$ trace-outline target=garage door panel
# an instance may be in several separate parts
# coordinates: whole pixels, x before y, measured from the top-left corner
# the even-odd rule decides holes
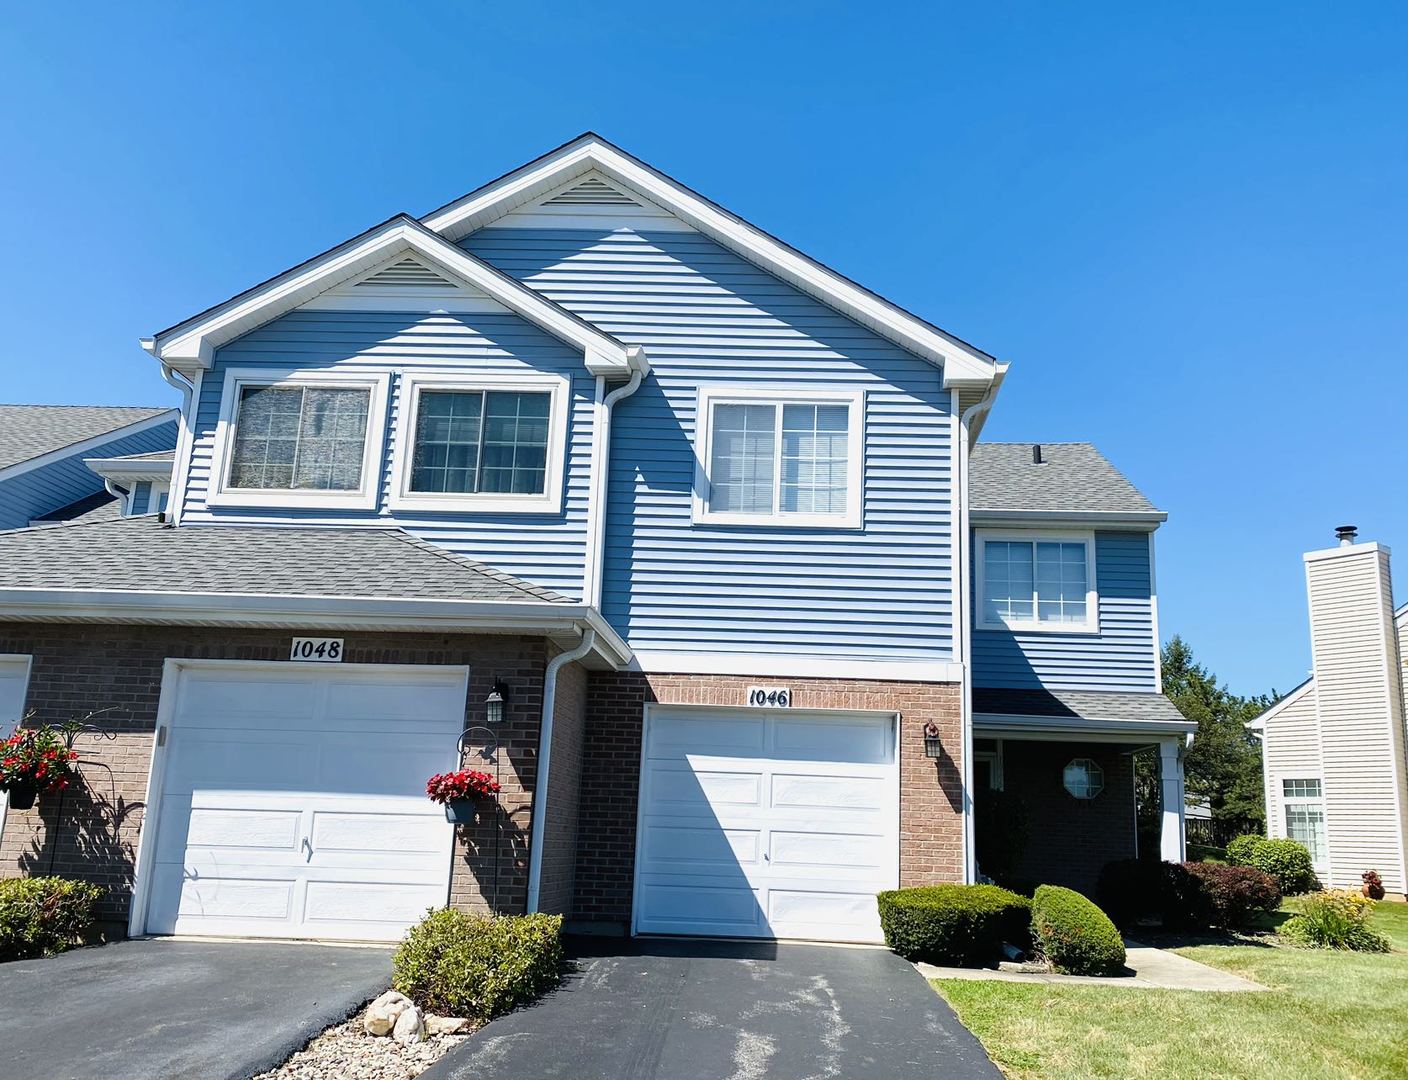
[[[353,880],[317,880],[308,882],[303,919],[310,923],[335,923],[382,924],[399,934],[405,927],[421,918],[429,908],[444,906],[444,897],[435,884],[416,886],[405,883],[371,883]]]
[[[637,861],[637,932],[874,941],[882,939],[874,894],[898,883],[898,781],[894,749],[894,719],[888,714],[729,713],[721,710],[656,707],[649,712],[643,765]],[[741,748],[729,757],[721,743]]]
[[[198,790],[251,790],[296,789],[307,782],[308,766],[306,758],[309,740],[288,734],[256,741],[238,735],[178,731],[172,734],[168,755],[166,792],[190,794]]]
[[[314,811],[311,829],[312,848],[320,856],[341,852],[428,854],[436,855],[450,848],[444,836],[449,830],[441,827],[443,814],[360,813],[352,811],[325,810]]]
[[[287,880],[225,878],[217,880],[183,882],[175,903],[154,910],[153,933],[175,933],[177,924],[185,916],[189,926],[192,919],[246,919],[287,925],[293,913],[295,884]]]
[[[261,810],[236,807],[209,807],[203,806],[190,809],[185,843],[189,846],[297,850],[302,816],[300,810]]]
[[[348,724],[372,723],[377,725],[396,724],[399,730],[424,730],[427,726],[443,728],[447,717],[457,732],[462,728],[466,703],[461,689],[442,680],[416,679],[412,677],[396,685],[373,679],[351,679],[332,684],[327,689],[326,710]],[[414,689],[414,694],[406,693],[408,687]]]
[[[279,688],[277,693],[255,697],[250,696],[247,675],[204,672],[189,669],[182,674],[179,707],[185,729],[251,723],[268,716],[291,720],[313,716],[320,691],[319,686],[294,674],[284,675],[271,672],[261,675],[261,683]]]
[[[381,736],[353,742],[323,742],[315,759],[314,784],[316,790],[335,791],[345,784],[348,776],[359,776],[358,791],[369,795],[405,795],[411,792],[423,799],[427,779],[433,774],[453,767],[453,751],[456,735],[422,738],[418,746],[405,746],[400,737]],[[447,746],[452,754],[448,763],[446,753]]]

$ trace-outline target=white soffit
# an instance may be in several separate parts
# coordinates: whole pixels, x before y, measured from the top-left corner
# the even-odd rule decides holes
[[[166,364],[186,370],[211,367],[216,348],[324,294],[410,256],[447,279],[494,300],[557,337],[582,349],[587,368],[599,375],[625,374],[631,366],[630,348],[551,301],[438,236],[403,214],[230,300],[142,342],[144,348]]]
[[[915,354],[944,367],[946,385],[957,386],[991,382],[995,374],[996,360],[827,268],[590,132],[425,216],[424,225],[454,242],[525,207],[534,207],[590,174],[669,211],[674,217],[750,261]]]

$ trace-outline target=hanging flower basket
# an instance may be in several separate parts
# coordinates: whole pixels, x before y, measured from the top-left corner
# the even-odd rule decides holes
[[[447,820],[455,824],[469,824],[474,822],[479,800],[491,797],[500,791],[500,785],[489,773],[473,770],[460,771],[432,776],[427,783],[427,795],[431,800],[444,806]]]
[[[77,752],[69,748],[61,731],[46,725],[18,729],[0,745],[0,789],[9,793],[9,807],[19,810],[32,809],[39,792],[52,793],[62,791],[76,774]]]

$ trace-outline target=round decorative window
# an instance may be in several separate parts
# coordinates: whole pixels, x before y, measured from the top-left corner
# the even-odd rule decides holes
[[[1104,786],[1103,769],[1093,760],[1086,758],[1079,758],[1071,761],[1065,768],[1063,774],[1063,781],[1066,791],[1073,797],[1086,800],[1093,799],[1100,794]]]

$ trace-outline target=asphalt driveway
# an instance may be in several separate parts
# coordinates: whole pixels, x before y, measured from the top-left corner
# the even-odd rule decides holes
[[[535,1005],[493,1022],[421,1075],[421,1080],[546,1080],[557,1077],[593,1080],[1000,1080],[1000,1074],[972,1035],[908,963],[882,950],[803,945],[573,940],[577,970],[560,989]]]
[[[47,959],[0,964],[0,1029],[5,1033],[0,1055],[0,1075],[58,1080],[164,1080],[177,1077],[207,1080],[241,1080],[277,1065],[322,1029],[341,1019],[389,986],[391,967],[389,950],[278,943],[215,943],[156,939],[123,942],[80,950]]]

